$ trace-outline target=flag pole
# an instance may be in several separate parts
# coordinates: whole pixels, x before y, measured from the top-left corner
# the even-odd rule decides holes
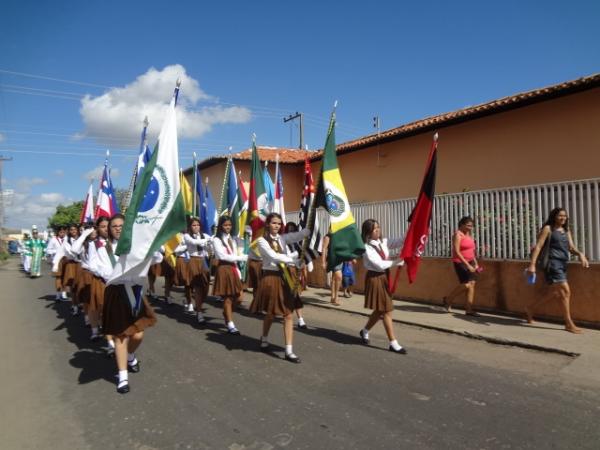
[[[225,194],[225,190],[227,185],[228,179],[229,169],[231,162],[231,155],[230,155],[226,162],[225,171],[220,197],[218,213],[219,217],[223,214],[224,210],[223,205],[223,201]]]
[[[137,181],[138,172],[139,166],[139,154],[138,158],[134,166],[133,172],[130,180],[130,184],[127,193],[122,200],[121,209],[124,214],[129,206],[134,188]],[[140,154],[145,151],[145,148],[147,144],[147,128],[149,124],[148,116],[145,116],[143,123],[143,127],[141,139],[140,150]]]
[[[193,152],[193,176],[194,184],[192,196],[192,215],[196,215],[197,211],[196,210],[196,199],[197,181],[197,177],[196,158],[196,154],[197,153]]]

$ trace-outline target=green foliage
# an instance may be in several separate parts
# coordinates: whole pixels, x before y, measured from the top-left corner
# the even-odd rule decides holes
[[[58,205],[55,212],[53,216],[49,217],[48,220],[50,227],[65,226],[71,223],[78,223],[79,221],[84,201],[78,201],[68,205]]]
[[[2,262],[8,259],[10,255],[9,254],[8,252],[4,251],[0,251],[0,262]]]

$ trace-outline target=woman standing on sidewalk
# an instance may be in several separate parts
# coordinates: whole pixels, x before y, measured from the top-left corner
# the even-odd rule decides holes
[[[460,219],[458,227],[453,236],[452,243],[452,261],[460,284],[454,288],[449,295],[443,298],[443,306],[449,313],[452,305],[452,300],[461,293],[466,292],[466,296],[465,315],[470,316],[478,315],[473,311],[473,307],[477,274],[480,269],[475,254],[475,243],[472,237],[472,231],[475,223],[471,217],[467,216]]]
[[[570,289],[567,279],[567,266],[570,253],[578,256],[583,267],[589,269],[589,263],[584,254],[575,247],[569,227],[568,215],[565,209],[559,207],[552,210],[540,233],[535,247],[532,253],[530,265],[527,270],[533,275],[536,271],[536,264],[547,239],[549,239],[548,246],[548,263],[544,273],[546,281],[551,287],[551,293],[560,299],[565,321],[565,328],[568,332],[579,334],[583,331],[575,325],[570,315]],[[528,323],[532,323],[534,310],[546,299],[540,296],[531,304],[526,307],[526,319]]]
[[[363,264],[366,271],[364,308],[373,310],[365,326],[359,333],[363,343],[369,345],[369,331],[381,318],[389,341],[389,351],[401,354],[407,354],[406,350],[398,343],[394,335],[392,316],[393,305],[387,284],[389,271],[393,266],[400,266],[404,264],[403,260],[392,261],[388,260],[389,254],[387,239],[381,239],[381,229],[379,223],[373,219],[367,219],[362,225],[362,237],[366,250],[363,256]],[[390,244],[390,248],[398,247],[402,244],[402,240],[396,240]]]

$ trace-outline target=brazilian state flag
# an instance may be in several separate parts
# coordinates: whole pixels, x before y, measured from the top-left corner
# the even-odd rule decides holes
[[[330,271],[342,262],[358,258],[366,251],[352,214],[341,176],[337,160],[335,138],[335,109],[331,116],[323,156],[320,178],[317,189],[316,206],[325,208],[329,214],[330,222],[330,240],[327,257],[328,265],[327,270]]]

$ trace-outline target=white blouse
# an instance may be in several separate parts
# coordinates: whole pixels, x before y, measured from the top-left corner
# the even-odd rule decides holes
[[[184,243],[189,256],[205,257],[208,256],[208,248],[212,240],[210,236],[206,234],[196,235],[198,237],[195,237],[187,233],[186,232],[183,236]]]
[[[386,238],[379,240],[372,240],[365,245],[366,250],[363,256],[363,265],[366,271],[367,270],[378,272],[383,272],[395,265],[403,265],[404,261],[395,261],[389,260],[389,248],[397,248],[401,247],[403,243],[403,239],[396,239],[389,242]],[[384,259],[377,250],[373,246],[379,249],[385,257]]]
[[[70,253],[77,256],[81,263],[82,268],[91,271],[91,266],[90,264],[96,250],[95,244],[92,242],[86,242],[87,237],[93,232],[93,228],[89,228],[82,233],[76,241],[72,243]]]
[[[113,266],[109,255],[106,247],[111,244],[115,261],[118,260],[118,256],[114,255],[117,245],[117,241],[111,242],[103,240],[103,245],[99,246],[96,250],[94,259],[91,262],[91,270],[95,275],[100,277],[106,281],[110,276],[113,270]]]
[[[299,254],[296,252],[289,252],[288,245],[302,240],[311,233],[308,229],[304,229],[304,230],[292,233],[286,233],[282,235],[271,236],[272,240],[277,242],[282,252],[283,253],[275,252],[264,237],[258,238],[256,244],[263,259],[262,269],[270,271],[279,271],[278,263],[284,263],[290,265],[294,265]]]
[[[219,260],[230,262],[244,262],[248,259],[247,255],[239,255],[238,250],[240,242],[238,244],[239,238],[224,234],[222,239],[216,236],[213,238],[212,243],[214,249],[215,257]]]

